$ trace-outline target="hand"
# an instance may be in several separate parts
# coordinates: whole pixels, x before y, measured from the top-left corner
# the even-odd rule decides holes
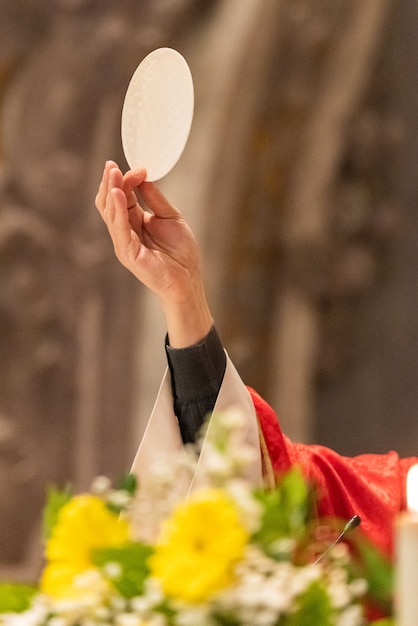
[[[153,183],[144,182],[146,171],[142,169],[128,172],[124,177],[115,163],[109,161],[105,167],[102,181],[96,199],[96,206],[106,224],[113,242],[116,256],[122,264],[128,269],[146,286],[156,293],[164,300],[180,301],[188,298],[194,283],[200,276],[198,248],[193,233],[178,211],[170,204]],[[146,211],[140,206],[134,188],[139,190],[144,201],[152,213]]]
[[[160,297],[166,318],[172,347],[184,347],[202,339],[210,329],[212,319],[206,301],[200,267],[198,246],[191,230],[177,209],[172,206],[153,183],[145,182],[146,171],[142,169],[130,171],[123,175],[116,163],[109,160],[106,164],[96,200],[96,206],[106,225],[113,242],[115,253],[119,261],[148,288]],[[145,210],[140,204],[136,195],[135,188],[139,192],[150,212]]]

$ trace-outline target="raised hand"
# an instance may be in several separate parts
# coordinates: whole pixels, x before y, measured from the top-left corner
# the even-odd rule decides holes
[[[146,173],[144,169],[129,171],[124,176],[115,162],[109,161],[105,166],[103,176],[96,199],[96,206],[106,225],[113,242],[115,253],[119,261],[128,269],[147,287],[160,297],[166,318],[171,344],[175,347],[183,347],[199,340],[208,332],[212,321],[207,305],[200,268],[199,251],[195,238],[190,228],[176,208],[172,206],[153,183],[145,182]],[[139,203],[136,191],[141,195],[144,206]]]

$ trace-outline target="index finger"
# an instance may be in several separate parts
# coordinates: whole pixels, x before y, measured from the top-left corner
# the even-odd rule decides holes
[[[135,191],[143,182],[145,178],[146,174],[146,168],[139,168],[134,170],[128,170],[123,177],[123,190],[126,196],[128,204],[128,208],[131,208],[137,204],[138,200]]]
[[[146,176],[146,168],[139,168],[134,170],[130,170],[125,173],[123,177],[123,189],[126,195],[129,195],[134,189],[139,187],[144,181]]]

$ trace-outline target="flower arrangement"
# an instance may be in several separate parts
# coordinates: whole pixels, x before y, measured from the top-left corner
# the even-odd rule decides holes
[[[169,462],[157,466],[138,484],[133,476],[126,476],[116,488],[104,476],[95,479],[88,494],[74,495],[68,490],[50,490],[44,513],[45,565],[38,585],[32,586],[6,583],[0,586],[0,626],[367,626],[364,606],[371,596],[386,600],[390,594],[390,572],[376,553],[365,544],[358,559],[341,543],[318,561],[318,554],[324,553],[331,537],[311,514],[314,492],[296,469],[281,479],[274,489],[253,488],[244,477],[252,452],[237,438],[241,417],[239,411],[226,412],[210,432],[208,460],[204,483],[185,498],[179,496],[179,485],[194,474],[198,460],[198,446],[187,446]],[[337,520],[328,529],[339,529]]]

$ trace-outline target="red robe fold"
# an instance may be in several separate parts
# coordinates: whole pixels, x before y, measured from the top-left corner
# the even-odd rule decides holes
[[[384,454],[366,454],[354,457],[344,457],[326,447],[318,445],[306,445],[291,442],[282,432],[275,412],[253,389],[249,388],[275,475],[279,475],[289,470],[293,465],[299,465],[305,476],[317,486],[319,495],[318,510],[319,515],[325,517],[336,517],[346,521],[356,514],[362,519],[361,527],[366,536],[387,555],[392,555],[395,516],[406,507],[406,475],[409,467],[418,462],[418,456],[401,460],[395,452]]]

